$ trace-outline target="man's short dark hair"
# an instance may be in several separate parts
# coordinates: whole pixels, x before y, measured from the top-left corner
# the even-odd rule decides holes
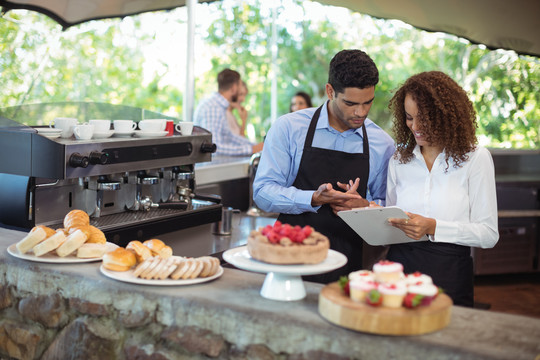
[[[330,62],[329,77],[328,82],[337,93],[343,93],[345,88],[351,87],[356,88],[363,89],[374,86],[379,82],[379,75],[378,70],[373,60],[364,52],[360,50],[342,50],[336,54]]]
[[[222,70],[217,76],[218,88],[219,91],[225,91],[231,88],[234,84],[238,84],[240,80],[241,77],[239,73],[233,70],[227,68],[227,69]]]

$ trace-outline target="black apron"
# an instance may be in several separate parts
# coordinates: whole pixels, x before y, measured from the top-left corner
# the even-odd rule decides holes
[[[474,303],[474,286],[473,261],[470,252],[470,247],[447,243],[440,243],[425,241],[420,242],[415,242],[391,245],[386,259],[403,264],[405,273],[411,273],[417,271],[424,273],[432,277],[434,284],[442,288],[446,294],[451,297],[455,305],[473,307]]]
[[[317,189],[322,183],[331,183],[334,188],[340,190],[336,182],[346,183],[359,177],[361,182],[357,191],[361,196],[366,197],[368,179],[369,175],[369,146],[365,125],[362,126],[363,134],[363,153],[349,153],[333,150],[311,147],[322,106],[315,111],[309,127],[297,176],[293,184],[297,188],[303,190],[310,190]],[[330,247],[346,256],[349,260],[344,267],[325,274],[304,277],[305,280],[326,283],[337,281],[341,275],[347,275],[351,272],[362,268],[362,253],[363,241],[343,220],[333,213],[331,207],[325,204],[321,206],[317,213],[307,212],[297,215],[281,213],[277,219],[283,223],[302,226],[310,225],[317,231],[327,236],[330,240]]]

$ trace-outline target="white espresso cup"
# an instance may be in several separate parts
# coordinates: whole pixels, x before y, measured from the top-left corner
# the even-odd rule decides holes
[[[141,131],[146,132],[157,132],[164,131],[166,127],[166,119],[147,119],[139,121],[138,126]]]
[[[99,133],[104,133],[109,131],[111,126],[111,120],[96,119],[92,119],[88,121],[89,124],[94,126],[94,132]]]
[[[58,117],[53,120],[49,125],[51,127],[62,130],[61,137],[64,138],[70,138],[73,134],[73,127],[78,124],[78,120],[75,118],[68,118]]]
[[[113,122],[115,131],[127,133],[133,131],[137,127],[137,123],[131,120],[114,120]]]
[[[73,127],[73,132],[77,140],[87,140],[91,139],[94,133],[94,125],[87,124],[83,124],[81,125],[77,125]]]
[[[193,126],[194,126],[193,122],[180,121],[175,127],[177,131],[181,133],[181,135],[191,135],[193,130]]]

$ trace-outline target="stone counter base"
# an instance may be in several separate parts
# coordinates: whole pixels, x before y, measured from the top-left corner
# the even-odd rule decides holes
[[[239,348],[211,330],[194,326],[168,326],[159,322],[158,308],[153,312],[146,310],[119,310],[110,305],[97,304],[80,298],[65,298],[58,294],[38,296],[22,292],[14,286],[0,286],[0,360],[4,357],[19,359],[150,359],[154,360],[205,359],[211,358],[222,359],[322,359],[326,358],[341,359],[339,355],[317,351],[300,354],[276,354],[262,344],[253,344],[243,348]]]

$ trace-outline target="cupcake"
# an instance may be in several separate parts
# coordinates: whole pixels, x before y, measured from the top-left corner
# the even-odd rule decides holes
[[[350,296],[351,299],[358,302],[363,302],[366,297],[368,292],[374,289],[377,289],[377,284],[373,281],[358,279],[354,279],[349,282]]]
[[[368,270],[358,270],[360,271],[351,272],[348,276],[349,280],[352,281],[356,280],[369,281],[373,282],[375,279],[373,272]]]
[[[387,283],[396,282],[402,280],[404,276],[403,273],[403,265],[399,263],[386,260],[382,260],[373,265],[373,271],[375,276],[375,280],[380,283]]]
[[[432,284],[426,283],[419,283],[421,284],[409,285],[406,291],[410,294],[419,295],[423,296],[422,300],[421,305],[429,305],[435,299],[439,292],[438,287]]]
[[[379,284],[378,290],[382,295],[383,298],[382,303],[382,307],[400,308],[407,293],[407,287],[404,281],[397,281],[399,282],[387,283]]]
[[[428,284],[433,284],[432,279],[430,276],[417,271],[406,276],[406,281],[407,285],[411,285]]]

